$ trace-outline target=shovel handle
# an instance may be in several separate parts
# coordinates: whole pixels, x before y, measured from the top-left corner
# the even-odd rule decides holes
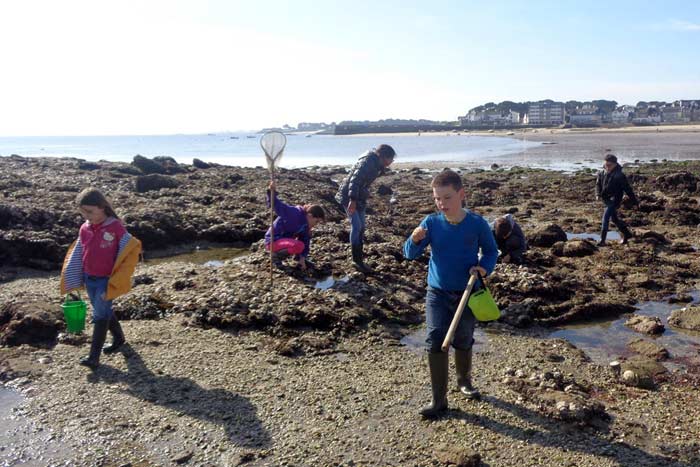
[[[478,277],[477,274],[471,274],[469,281],[460,301],[459,305],[456,311],[449,328],[442,345],[441,349],[444,353],[448,351],[459,323],[470,294]]]

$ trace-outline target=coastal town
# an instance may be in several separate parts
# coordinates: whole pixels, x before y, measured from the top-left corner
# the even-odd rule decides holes
[[[681,99],[670,102],[662,101],[640,101],[634,105],[620,104],[614,100],[572,101],[563,102],[547,99],[533,102],[520,102],[504,101],[498,104],[491,102],[472,108],[465,114],[452,121],[446,121],[399,119],[385,119],[374,121],[345,121],[328,123],[322,122],[301,122],[295,127],[286,124],[279,128],[273,129],[289,132],[312,132],[322,134],[343,134],[447,131],[454,130],[507,129],[549,127],[580,128],[669,125],[700,122],[700,99]]]

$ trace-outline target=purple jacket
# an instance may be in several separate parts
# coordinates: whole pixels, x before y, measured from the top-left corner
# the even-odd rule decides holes
[[[299,240],[303,242],[305,246],[303,251],[300,256],[306,258],[309,253],[311,236],[311,232],[307,222],[306,212],[302,206],[291,206],[279,200],[276,192],[274,206],[275,212],[278,216],[273,223],[274,229],[274,241],[278,240],[282,238],[291,238]],[[268,228],[265,237],[265,245],[270,245],[271,230]],[[270,208],[270,191],[268,190],[266,195],[267,205]]]

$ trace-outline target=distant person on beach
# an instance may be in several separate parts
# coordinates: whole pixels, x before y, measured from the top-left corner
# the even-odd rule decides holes
[[[471,274],[476,273],[486,277],[493,271],[498,257],[498,249],[489,225],[484,218],[463,208],[465,193],[461,178],[455,171],[445,170],[436,176],[431,183],[435,203],[439,212],[425,217],[404,243],[404,254],[407,259],[417,259],[430,244],[431,250],[427,279],[426,308],[426,340],[432,392],[432,403],[419,412],[426,418],[436,417],[447,409],[448,353],[442,351],[441,347]],[[455,350],[455,364],[459,389],[469,399],[479,399],[479,392],[473,387],[471,378],[473,337],[475,317],[467,307],[462,315],[452,343]]]
[[[620,165],[618,164],[616,156],[612,154],[605,155],[604,169],[599,172],[596,183],[596,199],[602,199],[605,209],[602,220],[601,239],[597,246],[605,246],[610,219],[616,225],[623,237],[621,243],[626,245],[633,234],[618,216],[617,211],[622,202],[624,194],[627,194],[633,205],[639,205],[638,201]]]
[[[275,193],[274,207],[277,217],[273,223],[274,233],[274,242],[271,236],[271,228],[265,233],[265,246],[268,251],[272,247],[275,264],[280,267],[284,259],[290,255],[294,255],[297,259],[300,269],[304,271],[313,264],[307,261],[310,250],[310,244],[313,228],[325,220],[325,211],[320,205],[312,204],[292,206],[281,201],[277,196],[276,186],[274,182],[270,182],[267,192],[267,206],[270,207],[271,197],[271,190]]]
[[[506,214],[495,221],[493,227],[493,233],[500,252],[499,260],[504,263],[522,264],[523,260],[523,256],[527,248],[527,242],[522,230],[511,214]]]
[[[96,369],[99,365],[101,352],[108,354],[115,353],[126,342],[123,331],[112,309],[112,301],[131,290],[131,279],[141,252],[141,242],[127,232],[109,202],[101,192],[94,188],[86,188],[77,197],[76,201],[80,212],[86,220],[80,227],[78,238],[70,247],[65,258],[62,270],[60,287],[62,294],[85,287],[93,309],[92,314],[93,331],[90,352],[88,356],[80,360],[80,364]],[[108,329],[112,335],[113,340],[111,345],[103,347]]]
[[[376,148],[364,153],[351,170],[349,174],[343,181],[336,196],[336,200],[342,205],[350,221],[350,239],[353,264],[358,271],[370,274],[371,270],[364,262],[363,244],[364,240],[366,207],[369,196],[369,187],[376,178],[384,173],[386,169],[392,164],[396,154],[393,148],[386,144],[381,144]]]

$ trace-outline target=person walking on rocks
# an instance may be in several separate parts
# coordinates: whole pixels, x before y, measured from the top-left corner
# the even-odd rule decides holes
[[[353,263],[356,269],[364,273],[370,273],[371,269],[364,263],[363,247],[365,227],[365,215],[369,194],[369,187],[376,178],[384,173],[386,169],[392,164],[396,154],[393,148],[386,144],[381,144],[376,148],[366,152],[361,156],[348,175],[343,181],[336,196],[336,200],[342,205],[350,221],[350,239]]]
[[[499,258],[503,263],[522,264],[524,254],[527,249],[527,243],[522,230],[511,214],[507,214],[495,220],[493,228],[493,232],[496,242],[501,253]]]
[[[494,269],[498,255],[497,245],[487,220],[463,208],[465,192],[460,175],[453,171],[445,169],[432,180],[433,197],[439,212],[425,217],[404,243],[404,256],[410,260],[418,258],[429,244],[431,249],[427,280],[426,307],[426,341],[432,392],[432,403],[419,412],[425,417],[436,417],[447,409],[448,362],[448,354],[440,349],[471,274],[478,273],[483,277],[489,275]],[[470,310],[465,309],[458,326],[452,344],[455,350],[455,364],[459,389],[469,399],[480,398],[479,392],[473,387],[471,378],[473,337],[475,319]]]
[[[605,155],[604,169],[598,173],[596,184],[596,199],[602,199],[605,209],[602,220],[601,239],[597,246],[605,246],[610,219],[616,225],[623,237],[621,243],[626,244],[633,235],[624,222],[618,216],[617,211],[621,204],[623,199],[623,195],[626,193],[634,205],[639,205],[638,201],[620,165],[618,164],[616,156],[612,154]]]
[[[112,301],[131,290],[131,279],[141,252],[141,242],[127,232],[109,202],[101,192],[94,188],[86,188],[77,197],[76,201],[80,212],[86,220],[80,227],[78,237],[68,250],[62,269],[60,287],[62,295],[85,286],[93,309],[92,314],[93,331],[90,352],[88,356],[80,360],[80,364],[96,369],[99,365],[101,352],[108,354],[115,353],[126,342],[124,334],[117,318],[112,309]],[[113,343],[103,348],[108,329],[112,335]]]
[[[275,182],[270,182],[267,192],[267,206],[270,207],[271,197],[271,191],[275,193],[274,205],[277,216],[273,224],[274,232],[274,241],[271,237],[271,231],[269,227],[265,235],[265,245],[268,252],[272,246],[277,267],[281,266],[283,259],[290,255],[294,255],[298,260],[299,266],[304,272],[307,268],[307,260],[310,250],[311,232],[314,227],[325,220],[325,211],[320,205],[312,204],[293,206],[287,204],[278,199]]]

